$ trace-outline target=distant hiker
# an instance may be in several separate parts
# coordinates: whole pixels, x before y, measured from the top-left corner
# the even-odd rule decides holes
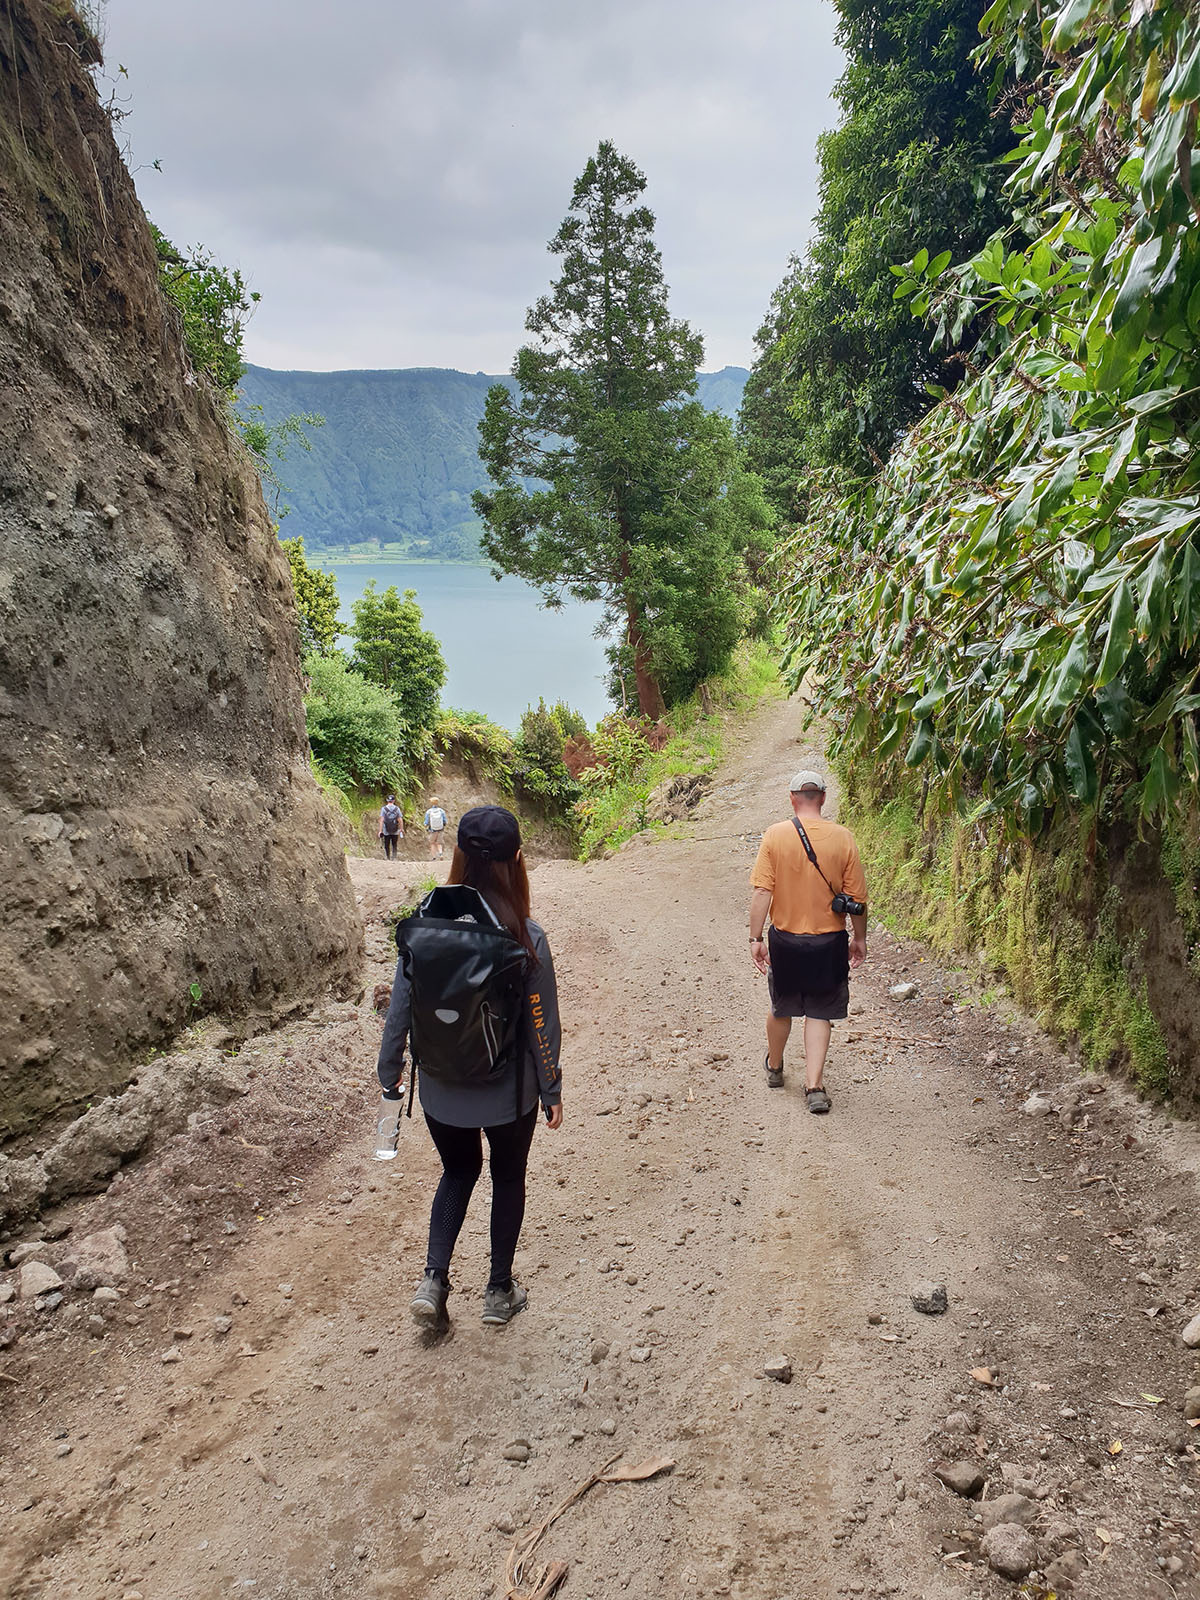
[[[378,835],[383,844],[385,859],[395,859],[398,853],[398,843],[404,836],[402,809],[396,803],[394,795],[388,795],[385,803],[380,809]]]
[[[491,1272],[483,1300],[482,1322],[500,1326],[526,1306],[527,1292],[512,1279],[513,1258],[524,1218],[526,1167],[541,1100],[550,1129],[561,1127],[560,1027],[554,967],[544,931],[530,917],[529,887],[516,817],[502,807],[488,806],[468,810],[460,822],[447,885],[432,891],[417,913],[396,928],[400,953],[377,1069],[385,1101],[398,1102],[403,1092],[405,1047],[409,1043],[421,1106],[444,1169],[433,1201],[425,1273],[410,1308],[418,1323],[444,1324],[451,1258],[482,1164],[481,1130],[488,1139],[492,1183]]]
[[[756,966],[769,978],[770,1008],[766,1026],[768,1051],[763,1065],[770,1088],[784,1086],[784,1053],[794,1017],[803,1017],[807,1106],[812,1113],[828,1113],[832,1102],[822,1082],[833,1022],[848,1016],[848,972],[866,959],[866,885],[857,846],[850,830],[820,815],[826,795],[825,779],[813,770],[801,770],[791,781],[792,820],[772,825],[764,834],[751,876],[752,891],[749,910],[750,952]],[[771,918],[769,945],[762,938],[768,911]],[[848,939],[845,923],[848,914],[854,933]]]
[[[443,854],[443,840],[448,821],[447,814],[435,796],[425,814],[424,823],[428,835],[431,858],[440,858]]]

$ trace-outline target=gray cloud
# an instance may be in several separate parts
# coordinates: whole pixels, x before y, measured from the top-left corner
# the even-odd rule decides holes
[[[180,244],[201,243],[245,274],[264,297],[247,335],[247,354],[262,365],[315,368],[428,365],[505,371],[521,338],[525,308],[547,287],[554,267],[544,247],[566,211],[573,181],[601,138],[610,138],[646,172],[674,311],[705,333],[707,367],[750,361],[752,336],[791,252],[803,246],[817,204],[814,143],[834,118],[828,95],[840,67],[830,8],[819,0],[619,0],[583,5],[564,0],[443,0],[436,5],[405,0],[290,0],[286,7],[241,0],[108,0],[106,69],[129,68],[130,115],[122,123],[143,202],[152,218]]]

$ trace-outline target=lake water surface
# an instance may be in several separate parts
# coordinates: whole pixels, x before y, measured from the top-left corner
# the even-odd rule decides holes
[[[351,606],[373,578],[379,588],[415,589],[426,627],[438,637],[447,667],[447,681],[440,696],[444,705],[479,711],[509,729],[517,729],[523,710],[543,697],[550,703],[562,698],[594,723],[611,709],[601,682],[606,668],[603,643],[593,635],[603,607],[570,602],[559,612],[544,609],[536,592],[520,579],[505,577],[496,583],[487,568],[430,563],[378,562],[322,562],[316,561],[337,580],[343,622],[351,621]]]

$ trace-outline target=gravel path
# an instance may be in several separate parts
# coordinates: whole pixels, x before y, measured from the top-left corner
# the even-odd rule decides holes
[[[370,1161],[373,985],[388,978],[385,914],[418,866],[351,862],[369,933],[365,999],[251,1042],[254,1078],[241,1099],[149,1152],[112,1191],[63,1214],[74,1238],[100,1226],[125,1226],[131,1266],[115,1303],[72,1294],[57,1311],[10,1303],[0,1375],[0,1590],[23,1599],[209,1600],[229,1596],[505,1597],[504,1558],[577,1485],[613,1459],[675,1463],[645,1482],[596,1485],[552,1525],[533,1560],[570,1563],[563,1596],[823,1600],[835,1596],[963,1597],[1017,1592],[987,1564],[1034,1562],[1033,1588],[1127,1600],[1195,1594],[1197,1456],[1181,1407],[1195,1362],[1178,1333],[1200,1306],[1196,1136],[1110,1085],[1089,1086],[1029,1023],[878,931],[827,1071],[834,1113],[808,1116],[798,1072],[776,1093],[761,1078],[763,985],[750,964],[745,930],[748,871],[761,828],[785,812],[787,777],[813,759],[794,705],[768,705],[745,728],[707,800],[670,838],[636,840],[609,862],[539,864],[533,889],[558,962],[566,1028],[564,1129],[535,1137],[527,1228],[518,1258],[530,1309],[502,1331],[478,1322],[486,1268],[486,1192],[478,1195],[456,1258],[450,1335],[427,1343],[405,1312],[420,1271],[435,1159],[422,1123],[406,1123],[393,1169]],[[926,1278],[946,1285],[948,1312],[919,1314],[909,1292]],[[993,1501],[1016,1490],[1000,1534],[979,1551]],[[983,1489],[964,1499],[934,1475],[950,1466]],[[1019,1108],[1039,1085],[1054,1109],[1032,1116]],[[901,980],[918,985],[910,1000],[887,994]],[[782,1356],[791,1381],[763,1376]]]

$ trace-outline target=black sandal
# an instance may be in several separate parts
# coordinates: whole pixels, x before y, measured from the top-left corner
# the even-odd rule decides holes
[[[805,1094],[808,1110],[814,1114],[824,1114],[830,1111],[832,1102],[829,1093],[822,1087],[806,1089]]]

